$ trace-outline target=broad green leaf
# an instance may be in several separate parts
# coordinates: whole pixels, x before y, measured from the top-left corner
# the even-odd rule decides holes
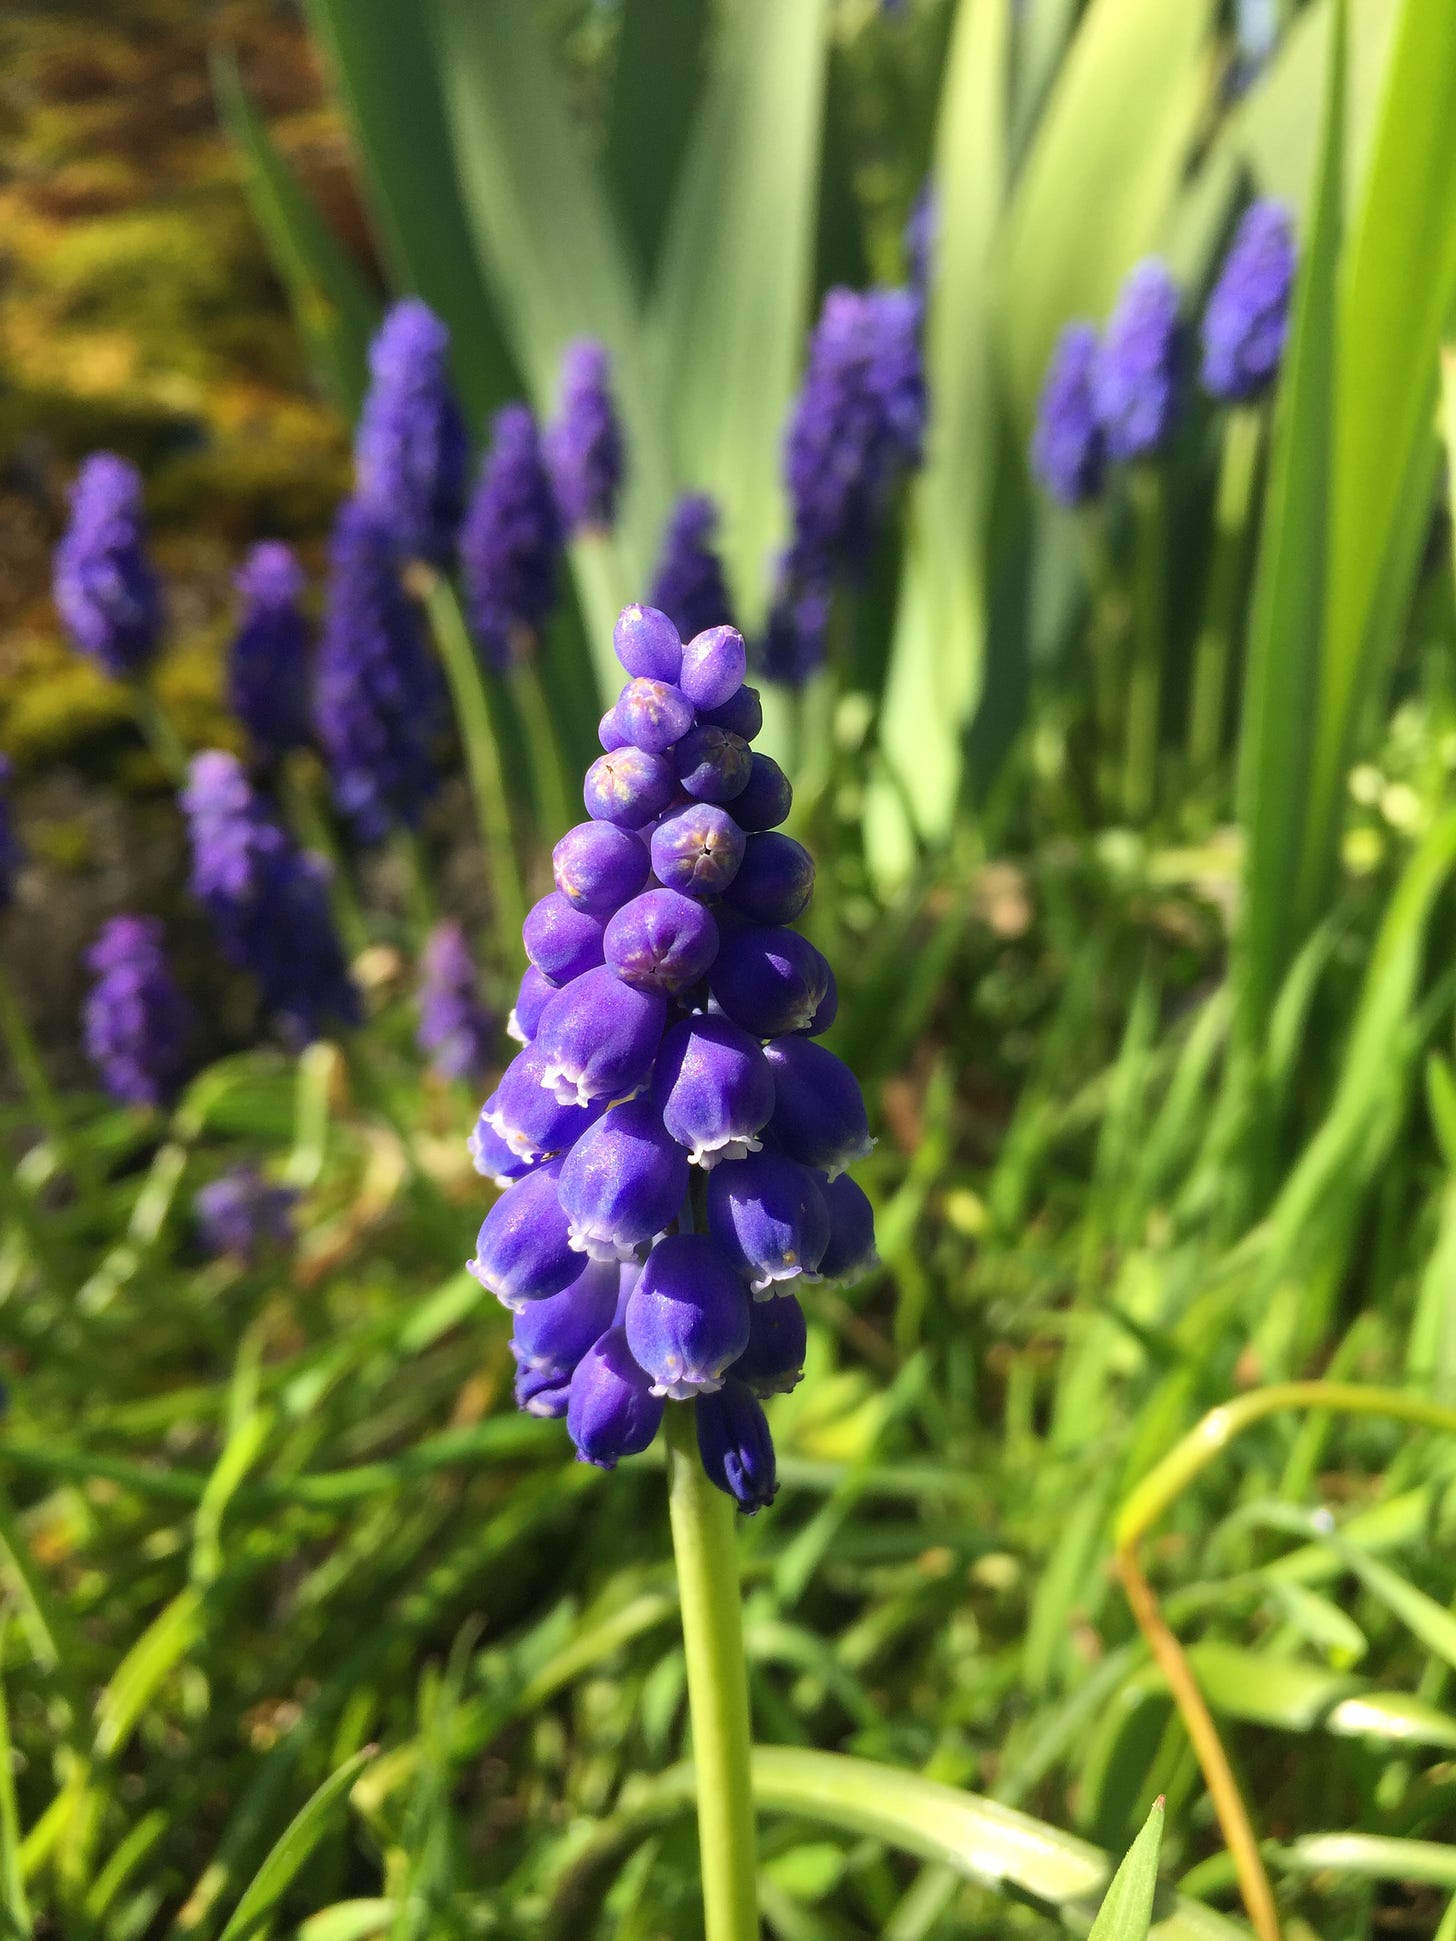
[[[1274,1849],[1273,1858],[1278,1866],[1291,1871],[1329,1874],[1342,1881],[1352,1878],[1379,1879],[1456,1888],[1456,1848],[1450,1844],[1351,1832],[1303,1835]]]
[[[712,10],[706,0],[621,0],[604,162],[625,231],[635,251],[637,272],[646,288],[655,272],[674,197],[695,127],[701,126],[704,109],[702,87]]]
[[[251,1941],[269,1926],[274,1909],[326,1831],[338,1806],[365,1765],[374,1756],[375,1748],[367,1747],[340,1766],[309,1798],[282,1834],[243,1893],[219,1941]]]
[[[1230,1717],[1288,1732],[1327,1731],[1335,1735],[1447,1748],[1456,1747],[1456,1719],[1429,1702],[1409,1694],[1386,1692],[1366,1681],[1297,1660],[1277,1658],[1222,1643],[1206,1642],[1193,1646],[1187,1655],[1201,1689],[1212,1708]]]
[[[1158,1797],[1139,1836],[1120,1865],[1089,1934],[1088,1941],[1145,1941],[1150,1931],[1164,1816],[1164,1801]]]

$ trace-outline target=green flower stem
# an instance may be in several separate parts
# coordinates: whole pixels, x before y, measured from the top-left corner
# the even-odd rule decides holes
[[[581,804],[574,805],[560,741],[553,724],[549,701],[542,680],[533,642],[518,660],[510,673],[510,682],[528,746],[536,803],[543,827],[550,831],[563,832],[582,818]]]
[[[369,944],[368,927],[332,827],[319,802],[317,787],[318,767],[311,757],[297,750],[282,766],[281,791],[289,825],[302,848],[320,855],[329,867],[329,896],[335,922],[350,959],[357,958]]]
[[[159,702],[155,689],[146,676],[129,683],[133,712],[138,725],[152,752],[172,782],[179,787],[186,783],[189,761],[188,752],[165,710]]]
[[[732,1502],[707,1479],[697,1448],[694,1406],[669,1403],[665,1423],[670,1516],[678,1579],[694,1746],[706,1941],[759,1941],[748,1690]]]
[[[1119,737],[1121,687],[1128,618],[1126,593],[1119,585],[1110,560],[1104,513],[1098,504],[1081,509],[1076,520],[1089,591],[1090,604],[1089,649],[1092,662],[1095,787],[1098,804],[1104,812],[1111,813],[1117,792],[1116,750]]]
[[[1191,778],[1197,788],[1213,777],[1222,751],[1233,646],[1237,623],[1241,573],[1258,470],[1263,418],[1257,406],[1243,405],[1230,411],[1225,427],[1215,507],[1215,535],[1204,621],[1195,648],[1187,743]]]
[[[0,965],[0,1036],[32,1110],[54,1149],[58,1159],[88,1198],[96,1191],[98,1175],[89,1155],[73,1140],[60,1102],[48,1079],[21,1002],[6,971]]]
[[[498,736],[477,651],[467,628],[458,595],[450,580],[433,573],[425,584],[424,599],[451,691],[472,788],[487,872],[491,885],[497,955],[504,953],[507,938],[518,936],[528,908],[515,846]]]
[[[1167,619],[1164,495],[1161,475],[1153,465],[1135,467],[1130,481],[1133,509],[1133,642],[1126,697],[1122,805],[1129,822],[1142,823],[1156,806],[1163,654]]]

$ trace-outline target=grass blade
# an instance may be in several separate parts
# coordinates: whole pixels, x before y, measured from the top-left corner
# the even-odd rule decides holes
[[[1145,1941],[1150,1932],[1164,1817],[1164,1801],[1159,1797],[1138,1837],[1121,1864],[1088,1936],[1088,1941]]]
[[[337,1806],[377,1749],[368,1746],[340,1766],[310,1797],[278,1840],[245,1890],[218,1941],[249,1941],[269,1924],[279,1901],[327,1829]]]

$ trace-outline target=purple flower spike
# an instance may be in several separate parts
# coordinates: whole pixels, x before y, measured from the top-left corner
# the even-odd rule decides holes
[[[7,757],[0,755],[0,911],[7,907],[13,899],[15,879],[23,859],[23,852],[13,827],[9,791],[12,774],[12,765]]]
[[[727,803],[741,793],[749,778],[752,752],[746,739],[714,726],[700,726],[689,731],[676,745],[674,755],[678,781],[685,792],[696,799],[717,803]]]
[[[749,1304],[745,1283],[711,1239],[698,1233],[665,1238],[652,1251],[627,1305],[626,1336],[634,1358],[647,1371],[654,1393],[679,1401],[720,1387],[726,1370],[748,1344]]]
[[[674,1220],[686,1196],[689,1177],[687,1159],[649,1102],[639,1098],[613,1107],[576,1141],[563,1163],[558,1197],[569,1218],[571,1245],[596,1260],[619,1262],[633,1258]]]
[[[788,817],[792,802],[792,789],[786,774],[772,758],[760,753],[753,753],[747,782],[733,804],[733,819],[745,832],[756,833],[776,828]]]
[[[466,1142],[475,1171],[502,1188],[536,1170],[541,1161],[521,1158],[490,1123],[488,1115],[496,1101],[492,1095]]]
[[[692,805],[659,823],[651,838],[651,864],[659,882],[686,895],[701,898],[716,896],[728,887],[740,864],[745,844],[743,829],[723,807],[704,803]]]
[[[1105,466],[1105,441],[1094,402],[1093,375],[1098,353],[1097,331],[1091,323],[1073,322],[1061,331],[1042,389],[1031,453],[1033,470],[1046,491],[1063,506],[1074,507],[1096,497],[1101,488]]]
[[[747,653],[742,634],[732,625],[720,624],[700,632],[685,642],[679,686],[697,708],[715,708],[727,704],[744,682],[747,670]]]
[[[69,523],[54,555],[54,598],[71,643],[115,679],[140,676],[154,656],[162,626],[162,591],[148,554],[140,475],[132,465],[113,453],[97,452],[85,460],[71,490]]]
[[[270,1253],[281,1253],[292,1247],[295,1237],[292,1213],[298,1198],[296,1190],[267,1181],[254,1164],[238,1164],[200,1189],[193,1199],[193,1213],[205,1251],[215,1257],[230,1256],[247,1265],[256,1266]]]
[[[228,689],[230,707],[246,729],[254,747],[265,760],[277,760],[293,748],[307,745],[310,738],[308,626],[299,605],[307,582],[291,550],[278,541],[256,545],[235,578],[242,609],[229,654]]]
[[[627,743],[650,753],[662,753],[679,740],[693,725],[694,713],[692,704],[678,688],[662,681],[634,676],[621,691],[614,713],[614,722]]]
[[[403,589],[394,542],[371,508],[354,499],[342,506],[333,533],[327,606],[315,684],[315,719],[338,804],[365,843],[379,842],[396,826],[414,827],[438,784],[433,745],[443,720],[443,688],[423,638],[418,613]]]
[[[569,346],[563,357],[559,414],[545,436],[547,461],[563,519],[570,530],[609,531],[614,525],[623,472],[623,440],[609,389],[609,357],[601,343],[584,339]]]
[[[648,890],[616,912],[607,926],[605,945],[607,966],[623,981],[636,988],[675,996],[697,984],[710,968],[720,947],[716,919],[701,903],[668,888]]]
[[[713,1239],[736,1268],[747,1276],[756,1299],[769,1298],[778,1283],[802,1276],[812,1279],[830,1239],[830,1216],[823,1192],[810,1169],[776,1151],[759,1151],[734,1164],[718,1166],[709,1176],[707,1196],[708,1228]]]
[[[482,1119],[513,1156],[532,1164],[547,1156],[567,1150],[601,1114],[602,1105],[585,1106],[562,1102],[542,1084],[547,1061],[533,1043],[514,1058],[482,1110]]]
[[[740,736],[750,743],[763,728],[763,713],[761,696],[757,688],[744,685],[728,701],[718,708],[697,710],[699,725],[718,727]]]
[[[493,420],[492,441],[470,503],[461,536],[461,566],[472,629],[487,661],[498,671],[507,670],[544,631],[556,600],[558,562],[564,536],[559,513],[541,454],[535,420],[525,404],[505,406]]]
[[[541,1015],[558,987],[546,977],[533,965],[529,965],[521,979],[516,999],[507,1022],[507,1035],[520,1044],[529,1044],[534,1039]]]
[[[646,1081],[661,1038],[666,1016],[666,1001],[660,995],[633,989],[603,967],[587,972],[559,992],[544,1011],[533,1050],[543,1053],[542,1084],[563,1102],[582,1104],[628,1097]]]
[[[678,789],[673,764],[662,756],[625,745],[598,758],[588,769],[583,789],[584,802],[591,818],[627,830],[638,830],[662,814]]]
[[[829,968],[821,953],[796,931],[783,927],[753,924],[725,933],[709,980],[713,997],[728,1017],[760,1039],[803,1030],[810,1026],[828,990]]]
[[[1211,396],[1226,402],[1253,398],[1268,386],[1278,371],[1286,341],[1296,256],[1290,211],[1278,201],[1266,200],[1253,203],[1244,213],[1208,301],[1202,324],[1202,383]]]
[[[781,1037],[764,1048],[775,1083],[775,1104],[768,1130],[781,1149],[804,1164],[827,1174],[831,1182],[849,1166],[872,1150],[863,1097],[853,1073],[833,1054],[805,1037]]]
[[[848,1174],[842,1174],[821,1186],[830,1218],[829,1241],[818,1266],[821,1280],[847,1285],[871,1271],[878,1263],[875,1237],[873,1208],[864,1192]]]
[[[718,526],[718,510],[713,500],[705,494],[686,494],[677,501],[664,532],[653,584],[652,603],[670,617],[684,641],[701,631],[732,620],[732,607],[721,560],[712,543]]]
[[[603,963],[603,941],[606,918],[576,909],[558,890],[539,900],[526,917],[522,937],[530,964],[555,985],[562,986]]]
[[[782,1292],[782,1282],[772,1299],[754,1301],[751,1308],[749,1344],[732,1368],[732,1376],[746,1383],[760,1397],[792,1391],[802,1377],[807,1345],[807,1328],[802,1306],[792,1293]]]
[[[625,1329],[616,1326],[603,1335],[580,1361],[571,1379],[566,1425],[580,1460],[610,1470],[623,1458],[643,1452],[652,1442],[662,1421],[664,1404],[630,1350]]]
[[[1135,266],[1127,278],[1105,332],[1092,369],[1092,389],[1097,418],[1105,436],[1109,455],[1115,460],[1130,461],[1153,456],[1166,441],[1174,418],[1179,340],[1179,293],[1168,271],[1159,260],[1150,258]]]
[[[452,557],[462,511],[468,440],[461,411],[451,391],[448,368],[449,330],[421,300],[411,297],[396,303],[386,316],[370,347],[371,384],[360,415],[355,445],[359,496],[390,534],[400,555],[444,564]]]
[[[559,840],[553,851],[553,872],[558,889],[576,909],[598,914],[610,914],[636,895],[646,881],[651,866],[647,846],[637,836],[606,821],[589,821],[576,825]]]
[[[653,1073],[652,1098],[669,1132],[687,1150],[691,1161],[709,1170],[723,1160],[738,1160],[761,1149],[758,1135],[772,1113],[774,1102],[773,1078],[760,1042],[725,1017],[693,1016],[672,1027],[665,1038]]]
[[[571,1376],[554,1369],[535,1369],[519,1365],[513,1384],[513,1394],[518,1409],[542,1419],[559,1419],[568,1414]]]
[[[654,606],[635,604],[624,608],[614,627],[613,643],[617,659],[630,677],[676,685],[682,666],[682,639],[667,613]]]
[[[163,952],[163,925],[155,918],[122,915],[109,920],[87,955],[87,964],[97,977],[85,1006],[84,1033],[86,1051],[112,1097],[124,1103],[157,1107],[173,1100],[184,1075],[192,1015],[175,982]]]
[[[440,923],[429,937],[422,957],[417,1044],[430,1060],[431,1069],[444,1078],[479,1081],[489,1063],[496,1024],[479,997],[477,974],[463,927],[456,921]]]
[[[756,923],[774,925],[793,923],[809,905],[813,894],[815,867],[807,850],[794,839],[777,832],[752,834],[747,840],[743,860],[723,899],[729,908]]]
[[[581,1256],[569,1246],[568,1223],[556,1193],[561,1160],[553,1160],[508,1187],[480,1227],[475,1257],[467,1264],[469,1271],[508,1309],[517,1310],[529,1301],[548,1298],[568,1287],[581,1271]]]
[[[769,1426],[759,1400],[745,1383],[730,1376],[719,1391],[698,1397],[695,1419],[699,1452],[706,1474],[719,1489],[734,1498],[741,1512],[751,1515],[773,1503],[777,1490],[775,1454]]]
[[[516,1311],[511,1338],[512,1352],[522,1370],[551,1371],[566,1379],[595,1342],[613,1325],[620,1283],[616,1264],[590,1260],[581,1269],[575,1280],[559,1293],[544,1300],[532,1302]]]

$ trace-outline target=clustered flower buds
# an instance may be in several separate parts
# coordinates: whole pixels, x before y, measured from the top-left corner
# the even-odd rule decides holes
[[[678,498],[665,528],[653,583],[651,605],[666,613],[684,640],[733,616],[721,560],[713,544],[719,517],[715,502],[708,494],[688,493]]]
[[[1262,200],[1250,205],[1241,219],[1208,302],[1202,324],[1202,383],[1211,396],[1226,401],[1250,399],[1266,388],[1278,370],[1286,340],[1296,255],[1289,211],[1278,201]]]
[[[96,452],[85,460],[71,490],[70,521],[54,555],[54,591],[57,608],[74,645],[115,679],[140,676],[152,660],[161,632],[162,604],[160,583],[148,555],[141,480],[134,466],[113,453]]]
[[[417,1042],[436,1074],[443,1078],[479,1081],[489,1061],[496,1026],[479,995],[478,976],[462,924],[450,919],[435,926],[422,952]]]
[[[163,950],[163,926],[157,918],[122,915],[109,919],[86,958],[97,977],[84,1009],[84,1047],[111,1095],[122,1102],[155,1107],[171,1102],[183,1076],[193,1017],[172,975]]]
[[[472,629],[488,663],[501,672],[519,659],[523,648],[541,634],[555,603],[558,561],[565,535],[562,518],[544,461],[535,419],[528,405],[507,404],[494,417],[490,449],[484,458],[461,535],[461,562]]]
[[[1163,262],[1151,257],[1135,266],[1126,280],[1097,351],[1091,378],[1095,407],[1111,459],[1129,461],[1153,455],[1164,442],[1172,425],[1175,408],[1180,297],[1176,285]]]
[[[569,345],[562,358],[559,409],[545,436],[545,455],[562,518],[568,531],[609,531],[615,522],[624,466],[623,442],[609,385],[610,359],[603,344],[584,338]]]
[[[556,885],[525,922],[526,969],[509,1026],[523,1047],[484,1106],[470,1144],[477,1169],[505,1188],[481,1227],[471,1270],[513,1313],[518,1403],[533,1414],[563,1416],[581,1459],[609,1468],[652,1443],[668,1402],[694,1401],[704,1470],[747,1511],[773,1500],[774,1450],[760,1399],[792,1387],[802,1370],[806,1329],[797,1291],[820,1278],[849,1279],[874,1262],[873,1214],[845,1169],[871,1147],[864,1102],[852,1072],[815,1040],[835,1016],[834,976],[819,951],[792,927],[812,895],[813,862],[781,829],[792,794],[779,766],[749,745],[762,722],[739,633],[719,624],[684,640],[663,611],[634,605],[620,615],[613,639],[628,679],[601,727],[603,750],[584,782],[589,819],[565,834],[553,854]]]
[[[291,548],[278,541],[266,541],[253,548],[235,579],[242,609],[229,654],[228,691],[231,708],[246,729],[254,749],[264,760],[277,760],[293,748],[306,746],[310,738],[310,674],[308,656],[308,625],[299,605],[307,582]]]
[[[371,382],[358,425],[355,450],[358,496],[402,556],[444,564],[452,557],[463,506],[469,436],[450,385],[448,366],[449,330],[421,300],[408,297],[393,306],[369,348]]]
[[[1097,354],[1097,331],[1090,322],[1078,321],[1066,325],[1058,338],[1040,398],[1032,446],[1032,467],[1045,490],[1060,503],[1071,508],[1095,497],[1101,488],[1105,462],[1105,444],[1093,397],[1092,376]]]
[[[285,1252],[294,1243],[293,1209],[298,1197],[297,1190],[268,1181],[253,1163],[244,1162],[235,1165],[198,1190],[193,1199],[193,1214],[204,1249],[213,1257],[229,1257],[249,1267],[259,1264],[267,1255]]]

